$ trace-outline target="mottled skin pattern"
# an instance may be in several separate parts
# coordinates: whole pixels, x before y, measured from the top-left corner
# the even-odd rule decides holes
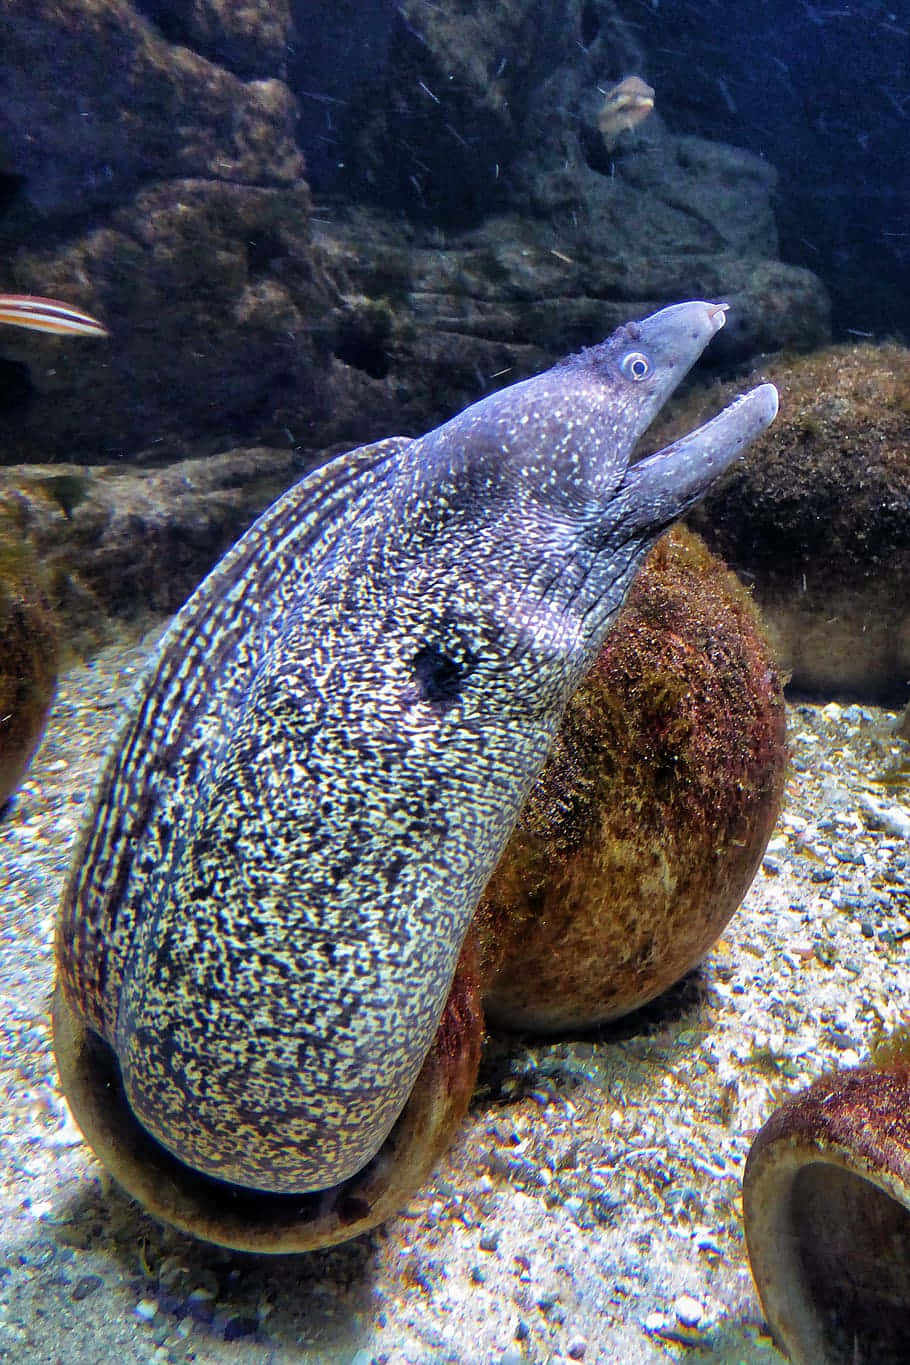
[[[707,482],[774,414],[751,395],[689,439],[626,471],[633,444],[724,319],[721,307],[694,302],[666,310],[540,376],[496,393],[419,440],[394,439],[352,452],[302,481],[270,508],[201,586],[164,637],[111,752],[65,895],[58,940],[59,981],[69,1003],[118,1053],[128,1100],[142,1125],[188,1165],[228,1181],[271,1191],[321,1190],[357,1172],[378,1149],[407,1098],[437,1026],[467,926],[574,687],[598,648],[642,558],[658,534],[702,492]]]

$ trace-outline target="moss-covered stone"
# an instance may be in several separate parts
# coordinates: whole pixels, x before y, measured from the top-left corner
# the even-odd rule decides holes
[[[58,655],[55,622],[35,557],[14,526],[2,520],[0,524],[0,805],[6,802],[20,781],[42,733],[56,683]]]
[[[765,364],[760,374],[776,384],[780,393],[780,416],[693,514],[692,523],[713,548],[753,586],[785,666],[791,670],[795,687],[807,692],[896,702],[908,698],[910,684],[910,350],[894,345],[835,346],[803,356],[785,355]],[[676,416],[675,425],[685,431],[741,387],[742,381],[694,396]]]
[[[678,528],[660,542],[649,557],[595,665],[571,701],[551,754],[524,808],[517,828],[487,888],[478,913],[488,983],[484,1005],[492,1020],[536,1030],[583,1027],[630,1011],[663,991],[699,960],[729,921],[754,874],[780,807],[787,754],[781,684],[754,605],[742,587],[692,534]]]
[[[119,626],[143,628],[177,609],[258,514],[302,473],[298,456],[288,449],[242,448],[162,467],[47,465],[0,467],[0,541],[11,544],[19,563],[27,548],[42,567],[42,581],[57,618],[63,647],[80,656],[115,637]],[[4,509],[16,510],[12,530],[5,530]]]

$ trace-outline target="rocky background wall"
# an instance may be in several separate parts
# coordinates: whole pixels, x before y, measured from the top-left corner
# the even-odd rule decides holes
[[[70,639],[84,648],[109,616],[171,610],[279,488],[334,452],[387,434],[420,432],[501,384],[516,381],[632,317],[685,297],[725,298],[731,305],[728,323],[706,361],[727,375],[764,352],[818,348],[830,338],[829,294],[816,273],[778,258],[778,175],[749,122],[750,151],[734,144],[729,78],[719,63],[707,109],[693,95],[691,72],[704,90],[709,39],[689,18],[671,42],[672,14],[692,7],[592,0],[464,0],[454,7],[369,0],[58,0],[2,0],[0,18],[0,290],[58,295],[104,319],[110,341],[56,338],[3,327],[0,348],[0,534],[37,551]],[[597,121],[607,91],[624,76],[657,72],[656,109],[644,123],[605,143]]]

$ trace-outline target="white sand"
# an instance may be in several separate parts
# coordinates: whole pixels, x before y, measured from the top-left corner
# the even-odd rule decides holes
[[[492,1039],[468,1122],[448,1158],[402,1216],[372,1236],[332,1252],[277,1260],[228,1254],[159,1227],[112,1187],[80,1139],[57,1092],[46,1008],[52,979],[52,923],[71,842],[122,693],[145,654],[143,647],[111,649],[64,679],[43,746],[22,789],[0,825],[0,988],[2,992],[3,1178],[0,1191],[0,1360],[23,1365],[172,1362],[466,1362],[653,1362],[675,1359],[765,1365],[782,1360],[766,1336],[744,1258],[738,1186],[751,1135],[783,1095],[832,1067],[853,1065],[910,1010],[910,908],[906,788],[870,781],[908,752],[894,734],[895,714],[871,708],[790,707],[794,763],[784,815],[746,902],[701,970],[653,1006],[616,1026],[570,1041]]]

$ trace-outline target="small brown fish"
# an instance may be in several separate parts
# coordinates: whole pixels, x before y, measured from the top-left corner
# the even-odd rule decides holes
[[[605,102],[598,116],[598,125],[608,151],[612,151],[621,132],[635,127],[645,119],[654,108],[655,91],[639,76],[628,76],[605,92]]]
[[[77,334],[82,335],[108,336],[108,329],[94,317],[64,302],[58,300],[29,295],[0,294],[0,322],[61,335]]]

